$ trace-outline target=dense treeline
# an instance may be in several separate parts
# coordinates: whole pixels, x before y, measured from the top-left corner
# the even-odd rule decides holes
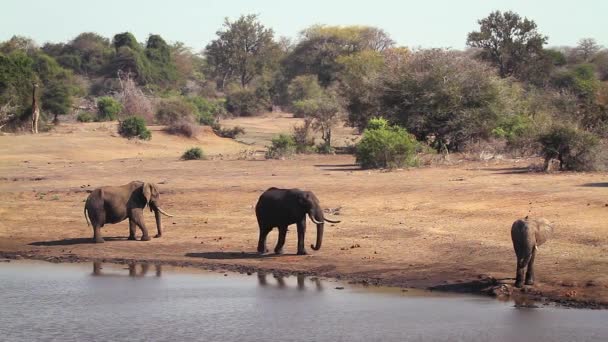
[[[410,49],[396,45],[387,32],[375,27],[314,25],[302,31],[297,40],[276,37],[272,29],[263,25],[255,15],[242,16],[234,21],[228,19],[202,53],[195,53],[181,43],[168,43],[159,35],[151,34],[145,42],[140,42],[129,32],[120,33],[109,39],[93,33],[83,33],[66,43],[48,43],[39,47],[30,39],[16,36],[0,45],[0,124],[17,130],[31,112],[33,83],[39,84],[41,109],[47,119],[71,112],[77,106],[75,100],[104,98],[91,113],[80,113],[84,121],[142,116],[146,121],[174,125],[170,132],[193,131],[179,128],[200,124],[213,125],[218,131],[217,118],[223,115],[254,115],[280,107],[306,119],[304,126],[294,129],[294,142],[301,145],[295,150],[328,152],[332,150],[331,129],[343,121],[363,132],[374,117],[387,119],[387,127],[402,127],[417,140],[441,152],[461,151],[481,142],[506,142],[506,148],[519,153],[541,153],[548,159],[557,158],[563,168],[584,169],[600,167],[600,147],[606,137],[608,117],[608,52],[591,38],[582,38],[576,47],[548,47],[549,40],[533,21],[514,13],[497,11],[478,21],[479,27],[465,37],[468,48],[464,51],[444,49]],[[321,132],[323,143],[315,147],[308,136],[312,129]],[[102,107],[119,105],[118,112],[108,116]]]

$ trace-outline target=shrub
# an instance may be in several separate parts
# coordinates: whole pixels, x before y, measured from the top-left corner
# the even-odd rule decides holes
[[[416,153],[419,146],[414,137],[403,128],[398,126],[389,126],[385,119],[377,118],[379,119],[371,119],[367,129],[365,129],[362,139],[356,146],[356,162],[364,168],[390,168],[417,165]]]
[[[138,138],[144,140],[151,140],[151,132],[147,128],[144,119],[140,117],[135,116],[131,116],[122,121],[121,121],[119,125],[119,129],[118,133],[122,136],[128,138]]]
[[[118,115],[122,110],[122,105],[117,101],[113,97],[105,96],[98,99],[97,105],[98,111],[98,121],[110,121],[118,119]]]
[[[296,144],[294,139],[291,135],[281,134],[280,135],[272,139],[271,144],[267,151],[265,155],[267,159],[279,159],[293,155],[296,151]]]
[[[222,128],[218,125],[213,125],[213,129],[216,134],[217,135],[221,137],[234,139],[235,138],[239,135],[245,133],[245,129],[239,126],[236,126],[232,128]]]
[[[545,170],[551,159],[555,159],[559,160],[561,170],[585,171],[597,169],[598,153],[599,141],[597,137],[588,132],[580,130],[571,126],[564,125],[562,126],[554,126],[546,133],[539,135],[539,142],[541,145],[541,152],[545,160]]]
[[[270,99],[264,94],[259,94],[260,91],[256,89],[238,89],[230,92],[226,98],[226,109],[231,113],[238,116],[250,116],[262,113],[271,107]]]
[[[311,121],[306,120],[303,125],[299,126],[294,126],[293,129],[293,135],[292,135],[296,145],[296,153],[308,153],[314,151],[314,138],[310,137],[310,129]]]
[[[201,148],[197,147],[193,147],[184,152],[184,153],[181,158],[181,159],[186,160],[198,160],[205,159],[204,153],[203,152]]]
[[[94,119],[94,117],[92,113],[88,112],[80,112],[77,117],[77,121],[82,122],[92,122]]]
[[[200,133],[200,127],[195,123],[185,120],[181,120],[171,124],[164,129],[164,131],[170,134],[176,135],[180,135],[191,138],[194,137]]]
[[[218,118],[223,117],[226,113],[224,100],[211,100],[200,97],[191,97],[187,99],[191,103],[197,108],[198,114],[198,119],[199,123],[203,125],[212,126],[217,123]]]
[[[195,106],[191,103],[181,98],[173,98],[162,100],[159,104],[158,109],[155,116],[157,121],[158,122],[165,125],[170,125],[185,121],[194,121],[194,118],[198,116],[198,112]]]

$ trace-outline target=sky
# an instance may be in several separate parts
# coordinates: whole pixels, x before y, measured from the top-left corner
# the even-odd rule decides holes
[[[496,10],[506,11],[511,10],[536,22],[541,33],[550,37],[548,46],[575,46],[581,38],[594,37],[602,46],[608,46],[608,25],[605,20],[608,9],[608,0],[579,0],[573,1],[553,0],[419,0],[415,1],[379,0],[360,1],[320,0],[291,1],[285,0],[146,0],[3,0],[0,9],[0,42],[16,35],[31,37],[39,44],[47,42],[66,42],[83,32],[94,32],[110,38],[116,33],[130,31],[141,41],[145,41],[149,34],[159,34],[169,42],[181,41],[196,51],[202,50],[215,36],[215,32],[220,29],[225,17],[235,19],[244,14],[258,14],[261,22],[275,31],[275,35],[296,38],[301,30],[313,24],[344,25],[367,25],[382,28],[400,45],[415,48],[444,47],[462,50],[465,46],[467,33],[478,28],[477,20]]]

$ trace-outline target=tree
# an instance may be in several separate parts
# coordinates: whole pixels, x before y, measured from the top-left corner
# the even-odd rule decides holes
[[[47,111],[55,116],[53,122],[55,124],[59,124],[58,115],[63,115],[69,113],[72,105],[72,99],[70,90],[67,83],[58,78],[48,83],[47,83],[41,97],[42,106],[42,110]]]
[[[543,46],[547,41],[548,38],[537,31],[537,26],[535,22],[526,18],[522,18],[516,13],[509,11],[503,13],[499,11],[494,11],[489,16],[478,21],[480,27],[479,31],[469,32],[466,45],[481,49],[481,58],[491,62],[499,69],[500,77],[516,76],[520,68],[530,63],[534,63],[537,58],[542,56]]]
[[[394,43],[387,33],[380,29],[374,27],[360,26],[334,26],[314,25],[301,32],[301,37],[299,42],[283,62],[283,69],[288,78],[292,79],[299,75],[308,74],[317,75],[319,82],[322,86],[327,87],[338,79],[342,66],[337,60],[341,57],[368,50],[380,52],[391,48]]]
[[[589,62],[602,48],[602,46],[598,45],[596,40],[592,38],[584,38],[579,40],[578,44],[575,50],[582,62]]]
[[[334,90],[324,90],[312,97],[297,101],[293,105],[295,114],[308,120],[310,120],[313,130],[320,131],[324,142],[323,151],[329,152],[331,150],[332,128],[339,122],[340,116],[343,110],[338,96]]]
[[[392,122],[400,124],[422,141],[431,141],[437,150],[461,150],[468,141],[488,138],[495,127],[500,115],[507,115],[503,110],[505,105],[501,95],[502,86],[506,81],[498,78],[491,68],[484,63],[467,57],[455,51],[435,49],[417,51],[405,60],[394,66],[390,64],[382,80],[380,98],[380,112],[385,114]]]
[[[277,61],[276,57],[280,50],[278,45],[273,40],[274,35],[273,30],[267,28],[259,22],[257,15],[245,15],[232,22],[226,17],[222,30],[216,32],[218,37],[206,46],[205,53],[209,65],[219,79],[220,88],[224,88],[227,81],[233,77],[237,79],[242,88],[246,88],[255,77],[263,74],[266,69],[273,68]]]

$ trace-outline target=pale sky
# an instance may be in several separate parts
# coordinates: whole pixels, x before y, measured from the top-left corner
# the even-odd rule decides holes
[[[210,41],[215,38],[215,32],[221,27],[224,17],[234,19],[243,14],[255,13],[260,15],[261,22],[275,31],[276,36],[295,38],[302,29],[314,24],[345,25],[366,25],[379,27],[387,31],[398,44],[410,47],[447,47],[461,49],[465,47],[467,33],[478,28],[477,20],[486,16],[493,10],[512,10],[536,22],[540,32],[549,37],[549,46],[576,45],[579,39],[589,37],[595,38],[601,45],[608,46],[608,25],[605,18],[608,13],[608,0],[578,0],[574,1],[528,0],[499,1],[495,0],[419,0],[413,1],[381,0],[360,1],[304,0],[299,1],[277,0],[169,0],[96,0],[3,0],[0,6],[0,42],[16,34],[32,38],[40,44],[47,42],[66,42],[82,32],[92,31],[110,38],[115,34],[126,31],[133,32],[139,41],[144,41],[150,33],[159,34],[170,42],[181,41],[198,52]]]

